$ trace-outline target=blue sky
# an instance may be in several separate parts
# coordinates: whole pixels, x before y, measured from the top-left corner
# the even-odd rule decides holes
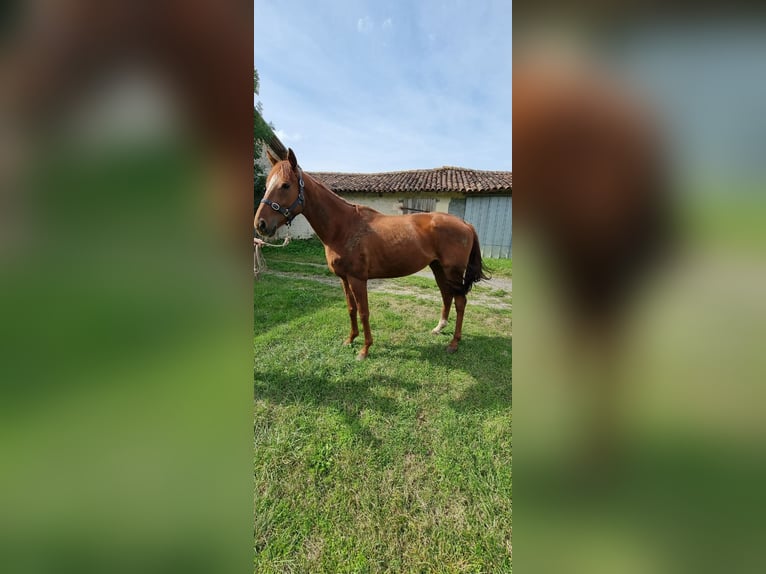
[[[511,135],[512,110],[511,1],[496,0],[415,0],[411,1],[323,0],[312,2],[296,0],[254,0],[254,61],[261,78],[260,98],[266,119],[274,124],[284,144],[293,148],[305,170],[367,172],[429,168],[451,165],[480,169],[512,170]]]

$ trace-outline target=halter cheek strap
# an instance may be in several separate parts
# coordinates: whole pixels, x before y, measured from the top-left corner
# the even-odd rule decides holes
[[[280,206],[280,204],[272,201],[264,197],[260,202],[261,203],[268,205],[274,210],[282,214],[287,219],[286,224],[289,226],[293,219],[303,211],[304,202],[304,181],[302,175],[302,170],[298,167],[299,185],[299,191],[298,196],[291,206],[286,208]],[[301,207],[301,211],[296,213],[293,212],[299,206]]]

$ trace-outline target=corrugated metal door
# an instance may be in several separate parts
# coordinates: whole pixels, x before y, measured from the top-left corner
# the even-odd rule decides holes
[[[482,196],[466,198],[465,213],[464,219],[476,228],[484,257],[511,258],[512,250],[512,198],[508,196]]]

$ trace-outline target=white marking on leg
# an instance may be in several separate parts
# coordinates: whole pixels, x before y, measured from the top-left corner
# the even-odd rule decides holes
[[[443,319],[441,319],[437,325],[432,331],[433,334],[439,334],[442,330],[447,324],[447,320]]]

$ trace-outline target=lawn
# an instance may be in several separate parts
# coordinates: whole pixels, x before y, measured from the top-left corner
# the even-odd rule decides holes
[[[306,263],[324,263],[320,244],[309,240],[265,252],[270,271],[255,282],[254,523],[254,572],[511,572],[512,471],[511,439],[511,310],[468,304],[461,347],[454,356],[444,353],[454,326],[454,316],[442,336],[429,333],[439,319],[439,305],[416,294],[427,286],[411,283],[412,294],[370,293],[371,322],[375,341],[367,361],[356,362],[359,342],[350,348],[341,345],[350,327],[341,287],[305,278],[330,279],[321,268]],[[496,295],[510,303],[510,293]]]

